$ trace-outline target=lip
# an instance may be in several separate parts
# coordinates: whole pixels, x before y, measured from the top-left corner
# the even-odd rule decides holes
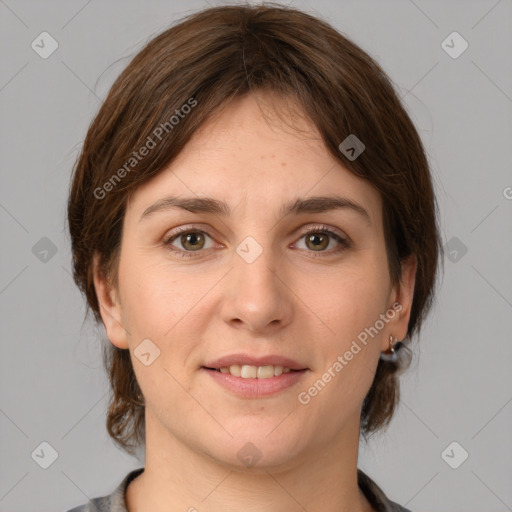
[[[268,365],[288,367],[292,370],[309,370],[306,366],[290,358],[278,355],[268,355],[260,357],[242,353],[227,355],[215,360],[210,361],[204,364],[202,368],[218,369],[235,365],[266,366]]]
[[[280,375],[265,379],[236,377],[228,373],[222,373],[219,371],[204,367],[200,370],[209,375],[217,383],[229,392],[238,398],[255,399],[271,396],[290,388],[298,383],[309,371],[308,369],[296,370],[289,373],[284,373]]]

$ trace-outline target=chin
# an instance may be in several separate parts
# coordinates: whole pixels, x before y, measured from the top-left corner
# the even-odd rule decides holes
[[[246,417],[243,422],[239,422],[238,428],[226,428],[233,435],[224,446],[219,446],[215,456],[236,471],[245,470],[255,472],[279,468],[284,469],[292,464],[300,456],[305,440],[305,436],[288,425],[284,428],[278,426],[282,418],[277,421],[260,421],[249,423]]]

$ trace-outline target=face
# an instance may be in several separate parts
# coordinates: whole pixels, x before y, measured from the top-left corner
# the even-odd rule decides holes
[[[305,120],[293,119],[298,132],[282,124],[267,106],[270,96],[262,93],[240,99],[202,127],[169,167],[137,190],[126,207],[118,272],[118,289],[110,289],[96,273],[95,284],[108,337],[115,346],[130,350],[133,366],[146,403],[146,422],[159,435],[223,463],[240,467],[244,463],[238,452],[243,447],[269,466],[293,464],[343,441],[343,432],[358,430],[361,406],[373,380],[380,353],[389,349],[389,335],[401,340],[406,336],[416,267],[405,267],[402,287],[391,287],[385,248],[380,195],[372,186],[351,174],[329,154],[317,130]],[[223,212],[189,202],[184,209],[176,204],[186,199],[209,199],[225,203]],[[304,202],[310,197],[336,199],[341,202],[322,200]],[[246,366],[242,376],[237,376],[237,364]]]

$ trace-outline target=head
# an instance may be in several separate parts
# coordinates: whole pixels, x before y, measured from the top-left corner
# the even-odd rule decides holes
[[[192,15],[151,40],[118,77],[90,127],[74,170],[68,205],[68,219],[72,245],[74,278],[98,324],[104,325],[107,336],[102,350],[112,389],[106,426],[112,439],[128,453],[144,442],[146,407],[173,433],[219,455],[222,435],[201,441],[201,417],[184,393],[198,397],[217,411],[226,430],[255,440],[261,431],[269,432],[283,410],[278,397],[269,399],[264,404],[248,401],[241,410],[220,394],[209,394],[208,378],[200,369],[207,361],[232,352],[293,354],[317,379],[356,343],[362,350],[308,404],[293,402],[298,409],[287,430],[297,435],[286,448],[300,450],[300,433],[306,442],[318,438],[319,423],[331,416],[333,405],[340,411],[330,429],[342,428],[350,415],[357,414],[364,437],[387,426],[399,401],[399,376],[410,363],[410,345],[432,305],[441,249],[434,192],[427,160],[420,138],[386,74],[369,55],[322,20],[284,6],[231,6],[211,8]],[[167,196],[216,199],[225,202],[230,214],[210,205],[198,213],[176,209],[147,213],[148,208]],[[347,207],[326,210],[312,200],[300,213],[283,214],[282,207],[298,200],[337,195],[367,210]],[[378,355],[388,347],[389,334],[403,342],[398,362],[381,361]],[[148,367],[137,358],[135,350],[147,338],[160,354]],[[338,147],[351,134],[366,146],[356,159],[350,159]],[[254,259],[249,263],[236,248],[249,237]],[[196,237],[180,236],[175,228],[187,225]],[[269,449],[279,459],[280,437]],[[193,257],[180,257],[188,249],[201,248]],[[333,229],[340,239],[326,233],[323,226]],[[392,315],[391,304],[401,304]],[[315,228],[316,238],[305,234]]]

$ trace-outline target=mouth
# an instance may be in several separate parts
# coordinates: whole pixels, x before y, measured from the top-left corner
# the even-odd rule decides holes
[[[259,399],[268,398],[278,395],[286,390],[292,389],[298,385],[309,371],[309,369],[293,369],[279,365],[265,365],[261,366],[247,365],[233,365],[227,366],[222,366],[218,368],[214,366],[205,366],[201,367],[201,371],[208,375],[218,385],[232,395],[244,399]]]
[[[307,369],[292,369],[288,367],[279,365],[269,365],[259,366],[234,364],[236,365],[225,366],[216,368],[214,367],[203,367],[204,369],[230,375],[244,379],[269,379],[274,377],[278,377],[283,374],[299,372],[305,371]]]
[[[215,360],[206,361],[200,370],[211,377],[214,382],[223,388],[231,394],[243,399],[256,399],[273,396],[297,386],[311,369],[293,359],[276,354],[268,354],[264,356],[258,356],[247,353],[239,353],[227,355]]]

